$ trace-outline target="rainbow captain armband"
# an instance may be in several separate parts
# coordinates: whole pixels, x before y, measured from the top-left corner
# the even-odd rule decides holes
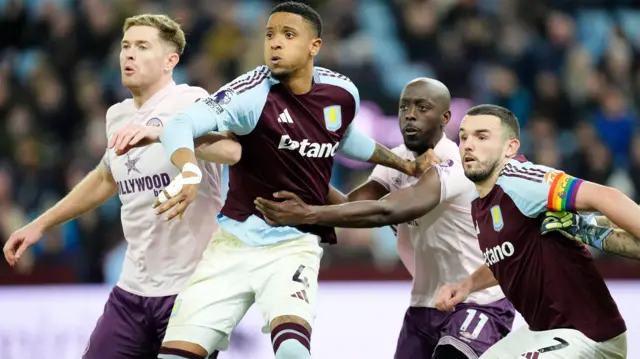
[[[574,177],[562,172],[556,172],[552,171],[545,174],[544,179],[550,186],[548,195],[547,206],[549,210],[558,212],[575,210],[575,202],[579,186],[582,184],[583,180]]]

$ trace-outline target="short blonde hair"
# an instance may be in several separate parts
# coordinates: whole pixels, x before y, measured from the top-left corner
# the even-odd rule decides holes
[[[160,14],[143,14],[127,18],[124,23],[123,28],[123,33],[133,26],[147,26],[155,28],[158,30],[160,38],[174,46],[178,54],[182,56],[186,43],[185,34],[178,23],[166,15]]]

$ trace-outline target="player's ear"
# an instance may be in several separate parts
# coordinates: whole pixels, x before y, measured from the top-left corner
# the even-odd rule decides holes
[[[452,111],[448,110],[444,112],[442,118],[442,123],[441,123],[443,127],[447,125],[449,122],[451,118],[451,112]]]
[[[177,65],[179,61],[179,55],[176,53],[170,53],[166,58],[165,65],[164,67],[165,71],[170,71],[174,69]]]
[[[511,158],[516,156],[518,152],[520,147],[520,143],[518,139],[508,139],[506,145],[506,149],[505,154],[507,158]]]
[[[313,57],[317,56],[321,48],[322,44],[322,39],[318,38],[316,38],[312,40],[310,46],[310,55]]]

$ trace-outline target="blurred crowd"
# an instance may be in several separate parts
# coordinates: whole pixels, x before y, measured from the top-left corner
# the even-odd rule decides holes
[[[388,116],[396,113],[397,99],[404,83],[417,76],[434,76],[449,86],[453,97],[502,105],[516,112],[523,129],[523,152],[533,161],[565,170],[584,179],[617,187],[640,202],[640,136],[636,135],[637,107],[640,102],[640,11],[626,7],[624,3],[587,1],[465,0],[307,0],[320,11],[324,21],[323,49],[316,63],[349,76],[359,87],[362,100],[376,103]],[[105,114],[109,106],[129,96],[120,83],[118,57],[123,19],[143,12],[166,13],[179,20],[187,35],[188,45],[175,74],[176,81],[201,86],[212,92],[229,80],[262,63],[263,26],[274,0],[0,0],[0,135],[0,237],[4,239],[60,199],[98,163],[106,147]],[[71,267],[75,282],[115,281],[125,248],[119,221],[119,202],[116,197],[96,211],[55,229],[22,260],[18,269],[25,277],[39,268]],[[381,270],[398,266],[394,236],[388,228],[367,230],[339,230],[341,244],[326,251],[324,268],[348,263],[367,264]],[[356,169],[337,163],[333,183],[346,192],[366,179],[371,167]],[[0,272],[8,270],[3,260]]]

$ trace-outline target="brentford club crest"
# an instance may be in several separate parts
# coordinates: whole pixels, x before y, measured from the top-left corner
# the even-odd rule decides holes
[[[155,117],[147,121],[146,126],[159,127],[163,127],[163,123],[162,122],[159,118]]]

